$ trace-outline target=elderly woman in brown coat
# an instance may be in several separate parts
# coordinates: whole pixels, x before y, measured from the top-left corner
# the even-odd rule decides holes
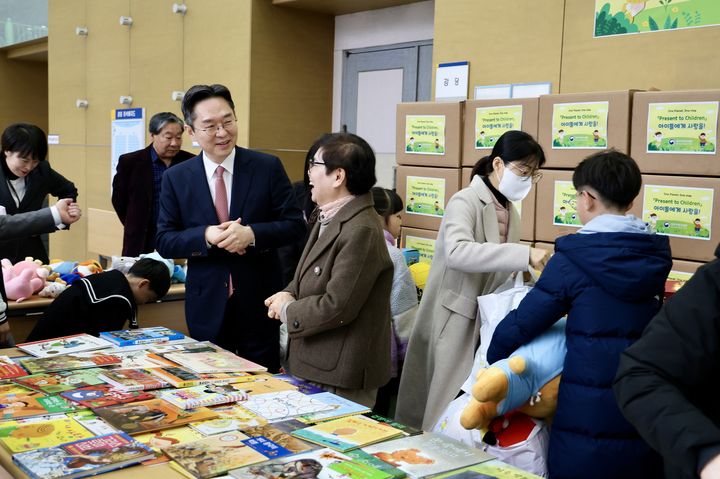
[[[346,398],[370,407],[374,405],[378,388],[388,382],[390,375],[391,314],[389,301],[393,275],[393,266],[385,245],[382,226],[374,209],[370,190],[375,182],[375,158],[372,149],[362,138],[352,134],[338,133],[332,135],[309,162],[309,175],[312,199],[319,207],[320,215],[302,255],[293,280],[284,291],[277,293],[266,300],[269,316],[286,322],[289,336],[288,361],[290,373]]]

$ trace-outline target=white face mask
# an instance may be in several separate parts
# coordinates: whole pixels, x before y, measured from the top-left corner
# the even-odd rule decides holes
[[[499,183],[498,190],[501,193],[510,201],[522,201],[528,194],[532,187],[532,181],[531,177],[523,177],[514,173],[509,167],[505,166],[502,178]]]

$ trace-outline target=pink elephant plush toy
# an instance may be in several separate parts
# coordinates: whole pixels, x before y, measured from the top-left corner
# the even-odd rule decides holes
[[[34,293],[40,291],[45,285],[45,280],[48,274],[47,270],[41,267],[39,263],[29,258],[12,265],[8,259],[2,259],[3,277],[8,300],[13,300],[20,302],[28,298]]]

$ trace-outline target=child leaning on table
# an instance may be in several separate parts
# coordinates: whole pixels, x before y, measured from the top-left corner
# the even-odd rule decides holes
[[[167,293],[170,285],[170,272],[165,263],[149,258],[143,258],[134,264],[126,274],[116,270],[112,270],[91,275],[74,282],[72,286],[63,291],[48,307],[31,332],[26,341],[30,342],[81,333],[86,333],[96,336],[102,331],[122,330],[127,320],[131,327],[137,327],[137,305],[159,300]]]
[[[555,251],[537,283],[515,310],[508,314],[497,326],[487,353],[489,364],[507,357],[516,349],[541,334],[562,317],[567,315],[566,330],[567,352],[560,384],[556,412],[551,429],[548,456],[548,471],[552,478],[608,478],[662,477],[662,462],[621,414],[612,390],[612,385],[621,353],[637,339],[660,308],[666,279],[672,263],[668,237],[654,234],[644,222],[627,213],[641,188],[641,176],[638,166],[628,155],[608,149],[588,157],[577,166],[573,174],[573,183],[576,190],[576,211],[584,225],[577,233],[557,238]]]

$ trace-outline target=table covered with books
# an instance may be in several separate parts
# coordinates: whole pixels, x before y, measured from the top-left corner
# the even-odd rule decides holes
[[[18,345],[18,349],[0,350],[0,465],[15,477],[45,479],[108,473],[107,477],[204,478],[228,475],[240,479],[388,479],[438,477],[490,477],[537,478],[499,462],[482,451],[437,434],[426,433],[372,413],[368,409],[289,375],[269,375],[264,368],[207,342],[198,342],[163,327],[101,334],[100,338],[78,335]]]

